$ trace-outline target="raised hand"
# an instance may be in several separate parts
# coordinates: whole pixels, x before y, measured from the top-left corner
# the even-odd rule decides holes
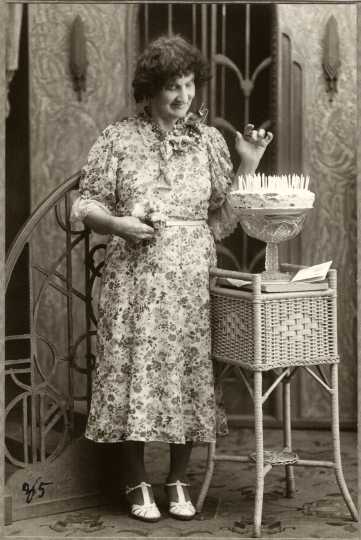
[[[235,148],[241,159],[242,173],[254,173],[268,145],[273,140],[273,135],[271,132],[267,132],[263,129],[255,130],[253,124],[247,124],[242,135],[240,132],[236,131]]]

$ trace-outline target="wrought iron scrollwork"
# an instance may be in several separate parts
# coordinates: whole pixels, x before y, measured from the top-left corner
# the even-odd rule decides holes
[[[16,467],[27,467],[30,463],[51,461],[61,454],[67,445],[79,432],[76,425],[78,415],[85,417],[90,398],[91,378],[95,356],[96,317],[93,302],[94,294],[103,264],[104,243],[90,237],[89,231],[83,227],[78,229],[70,224],[70,213],[72,198],[78,185],[79,175],[77,173],[51,194],[30,218],[9,250],[6,263],[6,288],[12,283],[17,262],[25,250],[30,254],[28,260],[29,297],[30,310],[29,331],[19,334],[12,334],[10,330],[6,338],[8,351],[5,364],[6,388],[5,432],[6,440],[5,453],[7,461]],[[51,238],[58,246],[48,257],[35,258],[34,253],[39,253],[39,242],[47,242],[45,235],[39,235],[38,228],[53,215]],[[44,323],[44,318],[54,316],[61,336],[65,331],[65,345],[52,327]],[[52,311],[48,304],[54,293],[59,300]],[[29,349],[26,355],[20,352],[24,347]]]

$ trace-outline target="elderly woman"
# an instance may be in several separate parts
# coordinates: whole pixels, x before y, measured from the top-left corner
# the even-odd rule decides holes
[[[231,232],[236,224],[226,197],[234,177],[227,145],[217,128],[206,126],[200,114],[191,113],[190,109],[196,90],[209,79],[209,67],[199,51],[180,36],[158,38],[147,47],[138,60],[133,85],[135,101],[145,103],[141,113],[108,126],[93,145],[80,179],[79,196],[73,207],[73,214],[95,232],[110,235],[106,251],[98,310],[97,357],[86,437],[100,443],[119,443],[119,458],[128,481],[126,491],[131,513],[135,518],[156,522],[161,516],[155,501],[144,464],[144,444],[151,440],[170,444],[170,469],[166,484],[170,514],[177,519],[191,519],[196,513],[189,496],[186,472],[193,443],[214,441],[217,434],[227,433],[225,414],[215,393],[212,367],[209,310],[209,268],[216,265],[215,242]],[[273,135],[248,125],[243,136],[237,132],[235,147],[241,159],[237,174],[254,172]]]

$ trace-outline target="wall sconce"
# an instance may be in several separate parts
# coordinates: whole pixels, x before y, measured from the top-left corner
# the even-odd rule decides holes
[[[82,92],[86,92],[86,84],[87,66],[88,64],[86,52],[86,41],[84,29],[84,24],[80,16],[77,15],[72,24],[70,38],[70,70],[72,77],[74,90],[78,96],[78,100],[81,101],[82,97]]]
[[[323,43],[323,54],[322,65],[326,81],[326,91],[329,92],[329,101],[332,102],[334,95],[337,91],[337,85],[339,70],[341,65],[339,45],[339,38],[337,22],[333,14],[327,21]]]

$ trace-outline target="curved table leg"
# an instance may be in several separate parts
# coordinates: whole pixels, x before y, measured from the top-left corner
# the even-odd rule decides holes
[[[208,447],[208,451],[207,466],[204,479],[201,488],[196,505],[196,509],[198,513],[202,511],[205,499],[207,495],[214,471],[215,463],[214,458],[216,451],[216,443],[209,443]]]
[[[343,497],[354,521],[358,521],[358,512],[353,502],[344,478],[342,466],[340,446],[339,417],[338,379],[338,364],[331,364],[331,375],[332,397],[332,434],[334,454],[335,470],[336,478]]]

